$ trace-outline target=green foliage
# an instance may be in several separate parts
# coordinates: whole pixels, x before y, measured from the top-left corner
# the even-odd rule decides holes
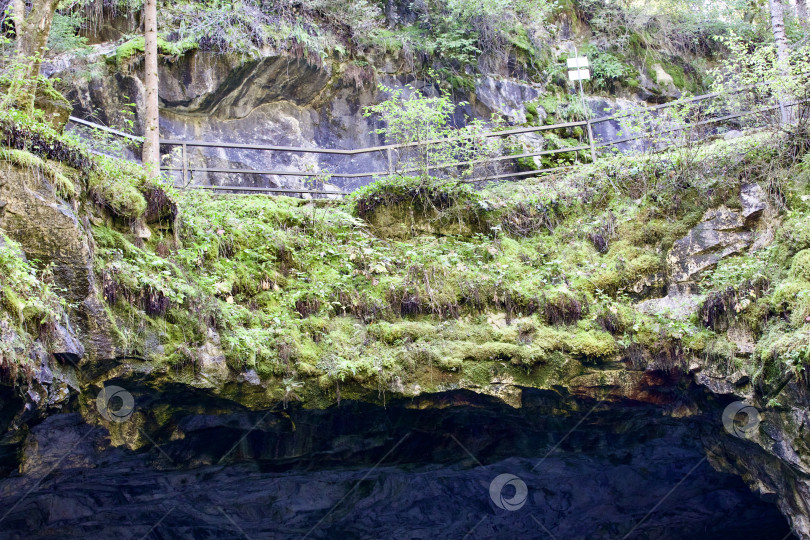
[[[634,68],[623,61],[621,57],[615,54],[601,50],[596,47],[591,45],[583,49],[582,54],[588,56],[590,61],[592,76],[591,82],[595,90],[612,90],[617,86],[624,86],[631,87],[638,86],[638,71]]]
[[[424,181],[433,176],[471,176],[487,167],[487,159],[497,154],[500,148],[498,141],[483,136],[485,125],[480,121],[471,119],[465,127],[457,128],[450,125],[452,115],[456,108],[467,103],[454,103],[448,91],[443,91],[439,96],[431,97],[424,95],[411,86],[407,86],[403,89],[393,89],[381,84],[378,88],[389,95],[388,99],[376,105],[365,108],[364,117],[379,115],[386,125],[375,132],[384,135],[388,144],[403,145],[391,152],[396,156],[391,165],[394,171],[401,174],[417,172]],[[453,163],[462,163],[458,167]]]
[[[810,281],[810,249],[805,249],[795,255],[791,267],[791,272],[794,278],[806,281]]]
[[[50,125],[42,121],[41,111],[35,111],[33,116],[13,108],[0,111],[0,144],[10,149],[27,151],[42,158],[59,161],[75,169],[85,171],[92,167],[92,160],[88,151],[79,139],[69,134],[60,134]]]
[[[26,151],[0,148],[0,161],[7,161],[21,167],[27,168],[38,172],[45,175],[52,183],[58,195],[63,198],[72,199],[78,196],[78,192],[73,182],[61,171],[59,166],[51,163],[46,162],[37,156]]]
[[[777,276],[779,271],[779,266],[774,260],[774,249],[770,247],[750,254],[727,258],[720,261],[715,269],[705,277],[704,283],[708,288],[716,290],[723,290],[729,287],[736,288],[745,282],[753,282],[757,280],[770,280]]]
[[[784,322],[777,322],[770,326],[762,338],[757,344],[755,355],[763,365],[763,370],[759,375],[767,382],[778,380],[786,373],[791,371],[797,374],[804,370],[806,366],[810,364],[810,327],[806,325],[796,330],[789,329]]]
[[[149,302],[149,296],[164,298],[172,305],[181,305],[195,291],[187,282],[184,275],[177,266],[149,251],[137,247],[119,232],[105,227],[95,227],[92,232],[97,244],[96,261],[96,271],[105,276],[114,287],[107,286],[110,296],[108,300],[114,301],[119,298],[130,304],[142,305]],[[160,314],[164,313],[169,306],[162,306]]]
[[[597,0],[580,0],[579,5],[593,31],[620,50],[634,49],[639,56],[643,49],[654,49],[680,55],[684,53],[711,54],[717,46],[713,38],[734,32],[751,37],[759,32],[759,27],[747,17],[748,6],[737,6],[735,2],[706,2],[702,0],[669,0],[650,2],[636,2],[620,3]]]
[[[49,35],[48,44],[50,51],[57,53],[69,52],[76,53],[82,53],[88,49],[86,43],[88,39],[77,34],[83,23],[82,19],[78,14],[72,13],[64,14],[56,13],[52,22],[51,31]]]
[[[241,54],[247,56],[256,56],[262,47],[272,42],[270,31],[271,20],[267,14],[263,12],[257,2],[250,0],[222,1],[207,0],[202,2],[179,2],[166,5],[164,9],[159,10],[159,27],[177,29],[177,43],[198,44],[204,49]]]
[[[445,180],[429,178],[394,176],[390,178],[369,184],[353,192],[347,199],[348,204],[353,207],[353,213],[364,219],[370,217],[379,206],[392,206],[406,202],[410,204],[421,204],[423,209],[434,208],[444,211],[462,205],[466,211],[475,212],[477,208],[483,210],[479,204],[480,198],[473,188],[468,184],[460,184],[452,180]]]
[[[169,188],[159,181],[149,179],[141,167],[128,161],[101,156],[92,156],[85,142],[72,133],[59,134],[49,125],[16,109],[5,110],[0,112],[0,143],[7,148],[0,149],[2,159],[40,171],[54,184],[58,194],[69,199],[78,195],[75,180],[81,175],[86,176],[86,187],[89,194],[97,204],[108,207],[114,214],[127,219],[136,219],[143,214],[148,204],[142,193],[151,187],[165,191]]]
[[[135,219],[141,216],[146,209],[147,204],[139,188],[147,182],[147,177],[141,168],[123,161],[102,157],[98,159],[100,166],[91,172],[88,179],[89,193],[94,199],[96,203],[109,207],[114,213],[124,218]]]
[[[39,269],[31,262],[26,260],[20,245],[0,231],[0,337],[0,367],[7,372],[12,380],[20,373],[30,373],[36,366],[28,354],[33,340],[39,337],[40,329],[57,321],[63,309],[63,302],[54,286],[50,268]]]
[[[728,36],[719,38],[729,52],[721,61],[719,66],[711,72],[713,79],[712,90],[721,94],[721,99],[712,101],[712,110],[718,112],[730,109],[743,110],[750,110],[769,105],[775,106],[780,102],[790,102],[797,96],[803,96],[810,84],[810,45],[801,44],[791,48],[788,66],[781,66],[777,60],[775,44],[769,43],[751,45],[747,40],[733,33]],[[746,88],[743,92],[737,91]]]
[[[116,48],[114,56],[115,64],[120,67],[127,64],[144,53],[145,49],[145,38],[142,36],[138,36],[127,41]],[[183,55],[187,52],[199,48],[199,44],[195,41],[188,38],[173,42],[158,37],[158,53],[164,56],[175,58]]]
[[[8,313],[16,316],[19,323],[32,323],[34,328],[56,319],[62,303],[52,285],[52,277],[48,268],[38,271],[32,263],[24,258],[23,252],[19,244],[0,232],[0,285],[0,289],[3,299],[3,306]]]

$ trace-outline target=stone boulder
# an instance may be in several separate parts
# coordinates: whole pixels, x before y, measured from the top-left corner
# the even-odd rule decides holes
[[[751,227],[759,218],[766,209],[767,205],[765,194],[759,184],[754,183],[742,186],[740,195],[742,208],[741,213],[747,227]]]

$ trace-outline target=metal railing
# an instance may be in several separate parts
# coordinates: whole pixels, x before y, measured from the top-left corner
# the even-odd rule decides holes
[[[328,173],[329,177],[349,179],[360,178],[377,178],[421,170],[422,168],[395,169],[393,153],[407,148],[458,141],[465,137],[451,137],[441,139],[399,144],[394,144],[355,149],[330,149],[314,147],[301,147],[173,139],[160,139],[160,146],[180,147],[181,166],[162,166],[161,171],[172,173],[181,173],[181,187],[216,190],[321,195],[346,195],[346,192],[320,189],[260,187],[233,185],[192,185],[194,173],[217,174],[243,174],[309,178],[324,177],[324,172],[277,169],[255,169],[204,167],[191,166],[188,148],[234,149],[267,152],[276,152],[338,156],[357,156],[383,152],[388,165],[387,170],[344,173]],[[597,159],[599,150],[621,144],[650,138],[652,134],[647,131],[608,141],[599,141],[594,138],[593,125],[651,113],[674,106],[690,105],[719,97],[721,93],[710,93],[649,107],[644,107],[616,114],[591,119],[548,125],[515,128],[478,134],[482,138],[497,138],[577,127],[582,127],[587,141],[581,145],[433,165],[427,166],[428,170],[435,170],[574,152],[589,151],[592,161]],[[732,113],[658,131],[658,135],[686,130],[695,127],[721,123],[747,116],[770,111],[779,107],[773,106]],[[473,183],[543,174],[567,167],[540,168],[530,170],[488,175],[463,181]],[[71,116],[69,121],[137,142],[142,142],[143,138]],[[754,87],[744,87],[733,93],[741,93]],[[804,101],[787,104],[792,106]]]

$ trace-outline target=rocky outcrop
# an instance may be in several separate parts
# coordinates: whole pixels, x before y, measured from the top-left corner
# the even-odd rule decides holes
[[[27,258],[53,267],[53,273],[57,286],[64,290],[64,300],[78,307],[71,317],[79,337],[75,337],[68,322],[58,325],[50,334],[51,352],[63,359],[77,361],[86,356],[90,359],[111,358],[115,356],[115,347],[110,337],[112,324],[99,300],[93,268],[92,237],[88,232],[88,223],[78,218],[76,205],[60,198],[44,175],[40,171],[8,165],[0,168],[0,198],[5,208],[0,218],[0,226],[9,236],[20,244]]]
[[[691,280],[703,271],[716,265],[721,259],[730,255],[740,253],[751,245],[753,238],[753,232],[745,228],[745,217],[740,213],[721,206],[721,208],[707,211],[701,222],[690,231],[687,236],[676,241],[668,254],[667,261],[673,283],[681,283]]]
[[[700,223],[690,230],[686,236],[676,241],[667,256],[668,269],[672,283],[681,284],[692,280],[705,270],[713,267],[722,259],[728,256],[741,253],[753,244],[755,237],[754,228],[759,218],[767,207],[763,191],[758,184],[747,184],[741,188],[741,197],[742,209],[734,210],[724,207],[708,210],[704,215]]]
[[[533,101],[542,95],[540,90],[527,84],[509,80],[498,79],[492,76],[484,76],[476,83],[475,94],[476,104],[485,111],[490,113],[497,112],[513,123],[526,123],[526,103]]]

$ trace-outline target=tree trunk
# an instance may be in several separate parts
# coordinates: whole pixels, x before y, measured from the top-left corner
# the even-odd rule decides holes
[[[25,0],[11,0],[10,5],[10,16],[15,28],[15,32],[20,32],[25,16]]]
[[[25,2],[21,0],[12,0],[11,6],[12,10],[11,16],[15,27],[16,41],[15,64],[12,68],[12,81],[2,106],[6,107],[12,104],[29,113],[33,112],[38,79],[42,60],[47,49],[47,43],[53,19],[57,8],[58,0],[36,0],[29,14],[25,15]]]
[[[156,178],[159,174],[160,157],[159,152],[159,117],[158,84],[158,57],[156,0],[146,0],[144,4],[145,58],[145,128],[142,161],[149,177]]]
[[[784,18],[784,14],[782,0],[769,0],[770,14],[777,55],[777,60],[778,68],[782,77],[786,79],[790,76],[790,68],[788,43],[785,31]],[[784,102],[787,97],[786,92],[782,91],[779,97],[779,103],[782,122],[785,123],[789,122],[790,116],[785,106]]]
[[[810,23],[810,19],[808,19],[808,15],[807,6],[806,0],[796,0],[796,7],[797,17],[799,22],[802,27],[807,28]]]

